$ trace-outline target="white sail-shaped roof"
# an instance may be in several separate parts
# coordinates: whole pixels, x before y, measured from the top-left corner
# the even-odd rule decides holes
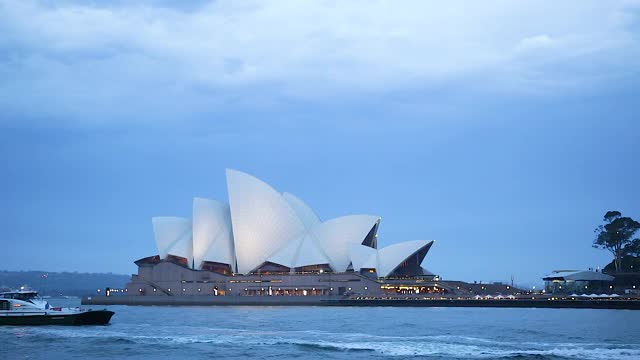
[[[156,243],[159,255],[161,259],[165,259],[168,254],[179,256],[188,259],[190,265],[193,258],[192,229],[191,219],[177,217],[153,217],[152,221]]]
[[[390,274],[407,259],[419,252],[432,245],[434,241],[420,240],[414,241],[407,241],[388,246],[379,250],[378,251],[378,264],[377,273],[379,277],[386,277]]]
[[[351,244],[361,244],[379,219],[377,216],[363,215],[350,215],[329,220],[311,228],[311,233],[317,240],[320,246],[329,259],[331,268],[337,272],[345,272],[350,263],[349,248]]]
[[[291,193],[286,192],[282,194],[289,204],[293,209],[301,220],[307,229],[311,229],[310,228],[322,222],[320,219],[312,209],[303,201]]]
[[[193,243],[194,263],[197,268],[201,268],[203,261],[208,261],[229,264],[233,270],[235,266],[234,248],[232,231],[230,210],[228,205],[218,201],[201,198],[193,198]]]
[[[373,236],[380,217],[367,215],[353,215],[341,217],[322,222],[312,209],[300,199],[289,193],[281,194],[263,181],[243,172],[227,169],[226,173],[229,198],[229,205],[213,200],[195,198],[193,204],[193,220],[176,217],[156,217],[152,219],[156,243],[160,257],[164,259],[170,254],[186,258],[189,263],[201,268],[203,262],[208,261],[230,265],[235,272],[246,274],[256,269],[267,261],[293,269],[306,266],[328,264],[334,272],[345,272],[350,265],[356,271],[366,268],[375,268],[379,277],[386,277],[395,272],[402,274],[417,271],[424,273],[421,264],[433,241],[413,241],[396,244],[376,251],[376,239],[367,236]],[[368,246],[362,245],[365,240]]]
[[[267,259],[267,261],[294,269],[298,267],[325,264],[331,264],[328,258],[324,253],[317,241],[310,233],[305,233],[304,235],[289,242]]]
[[[233,233],[236,252],[237,268],[238,273],[248,273],[260,266],[270,254],[281,248],[288,242],[303,234],[305,230],[305,226],[296,213],[282,195],[264,182],[248,174],[235,170],[227,169],[226,173]]]
[[[303,239],[300,245],[294,264],[294,268],[306,266],[316,265],[323,264],[330,264],[330,260],[324,252],[320,245],[317,241],[311,234],[307,233]]]
[[[272,255],[268,257],[266,261],[287,267],[293,268],[297,254],[303,239],[303,237],[299,237],[286,243],[283,247],[279,249]]]
[[[378,251],[371,247],[363,245],[357,244],[350,244],[350,258],[352,265],[353,271],[359,271],[363,268],[370,268],[377,269],[378,265]]]

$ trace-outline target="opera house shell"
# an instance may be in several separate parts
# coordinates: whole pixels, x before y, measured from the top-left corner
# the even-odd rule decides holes
[[[255,276],[316,274],[333,274],[332,284],[341,278],[336,274],[357,274],[378,282],[387,278],[430,275],[421,265],[434,241],[418,240],[398,243],[379,249],[377,232],[382,218],[372,215],[349,215],[323,221],[304,201],[290,193],[278,191],[258,178],[236,170],[226,169],[226,178],[229,203],[201,198],[193,198],[192,219],[169,216],[153,217],[152,222],[158,255],[138,260],[139,276],[134,276],[132,288],[139,287],[140,292],[145,291],[141,284],[151,285],[154,293],[162,288],[158,283],[181,279],[184,285],[194,278],[193,283],[203,283],[184,271],[213,273],[217,276],[235,277],[233,281],[225,279],[224,290],[228,283],[241,283],[237,278]],[[173,267],[160,274],[159,270],[148,270],[169,262]],[[313,291],[322,288],[322,279],[316,276]],[[183,274],[175,277],[169,271],[175,272],[177,267],[182,268]],[[238,292],[250,292],[249,286],[239,286]],[[368,280],[360,284],[363,291],[369,289]],[[330,294],[331,285],[322,294]],[[229,287],[229,292],[236,291]]]

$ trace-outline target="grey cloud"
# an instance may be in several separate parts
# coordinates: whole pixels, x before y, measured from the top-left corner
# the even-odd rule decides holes
[[[140,113],[170,116],[178,111],[201,112],[235,106],[259,106],[293,98],[305,101],[330,101],[335,98],[355,97],[413,88],[438,87],[467,78],[470,88],[481,86],[498,93],[529,92],[532,87],[541,89],[541,93],[572,91],[637,71],[633,57],[624,54],[638,54],[636,1],[519,2],[490,1],[481,3],[456,1],[445,4],[424,1],[392,2],[248,1],[194,1],[178,8],[165,1],[103,2],[63,1],[54,6],[45,1],[0,1],[0,54],[0,104],[4,109],[79,117],[102,116],[116,118]],[[583,69],[585,63],[607,68],[595,75],[585,71],[559,71],[571,64]],[[27,105],[34,101],[42,104],[35,110]]]

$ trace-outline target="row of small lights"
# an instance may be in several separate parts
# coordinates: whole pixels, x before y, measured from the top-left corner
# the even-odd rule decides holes
[[[110,289],[111,292],[116,292],[114,293],[123,292],[128,292],[128,289]],[[143,292],[143,288],[139,288],[139,292]],[[153,288],[153,292],[157,292],[157,288]],[[171,292],[171,288],[167,288],[167,292]],[[182,291],[186,293],[186,288],[183,288]],[[201,293],[201,288],[198,288],[197,291]],[[352,289],[350,286],[347,291],[351,291]],[[97,292],[101,292],[101,289],[97,289]],[[264,291],[266,289],[262,288],[261,287],[261,291]],[[333,291],[335,289],[331,288],[330,287],[330,291]],[[311,290],[316,291],[316,287]],[[369,287],[364,287],[365,290],[369,289],[367,288]],[[245,288],[245,291],[248,291],[248,288]],[[281,288],[278,288],[278,291],[281,291]],[[298,291],[298,288],[295,288],[295,291]],[[216,291],[215,287],[212,291]],[[232,291],[231,287],[230,289],[229,287],[229,291]]]
[[[332,291],[335,289],[332,287],[331,286],[330,291]],[[348,287],[348,291],[350,291],[352,290],[351,286],[349,289]],[[312,288],[312,291],[315,291],[316,289],[317,288]],[[263,291],[266,289],[262,288],[261,287],[261,291]],[[246,291],[248,291],[248,288],[243,289]],[[281,288],[276,289],[279,291],[281,291]],[[366,290],[369,288],[365,287],[363,288]],[[295,291],[298,291],[298,288],[295,288]],[[230,290],[231,292],[231,289]]]
[[[112,289],[111,292],[128,292],[128,289],[120,290],[116,289]],[[167,288],[167,292],[171,292],[171,288]],[[153,291],[156,292],[158,288],[153,288]],[[185,287],[181,290],[186,293],[186,291]],[[198,288],[196,291],[201,292],[201,288]],[[141,292],[144,290],[141,288],[139,288],[139,292]],[[266,290],[263,288],[261,288],[261,292],[262,291]],[[316,291],[316,287],[311,290]],[[101,292],[101,288],[96,291]],[[353,290],[351,289],[353,288],[348,288],[349,291]],[[217,290],[215,288],[211,290],[213,291]],[[245,291],[248,291],[248,288],[245,288]],[[365,287],[365,291],[369,288]],[[232,291],[231,287],[230,289],[229,287],[229,291]],[[278,287],[278,291],[282,290]],[[299,288],[295,288],[296,292]],[[333,288],[330,288],[331,291],[333,291]]]
[[[110,292],[116,293],[123,292],[128,292],[128,289],[110,289]],[[186,288],[183,288],[182,291],[186,293]],[[197,291],[201,293],[201,288],[198,288]],[[100,293],[102,289],[97,289],[97,292]],[[434,288],[437,288],[438,284],[434,284]],[[486,287],[482,286],[482,290],[486,290]],[[141,292],[144,290],[141,288],[139,288],[139,292]],[[153,292],[155,292],[158,290],[155,288],[153,288]],[[364,290],[369,290],[365,285]],[[636,285],[633,285],[633,289],[636,289]],[[508,285],[505,289],[511,289]],[[535,286],[533,286],[531,290],[535,290]],[[171,292],[170,287],[166,291]],[[609,286],[610,289],[613,289],[613,286]],[[545,290],[541,290],[542,293],[545,293]],[[588,289],[588,285],[583,288]],[[246,287],[244,291],[249,291]],[[460,286],[457,286],[458,291],[460,288]],[[229,289],[230,293],[232,290],[230,287]],[[330,288],[330,291],[333,291],[333,288]],[[352,290],[351,286],[348,291]],[[215,287],[212,291],[216,291]],[[264,291],[263,287],[260,291]],[[278,291],[282,290],[278,287]],[[299,290],[295,287],[295,291]],[[317,289],[313,288],[313,292]],[[563,287],[559,286],[560,290]]]
[[[486,287],[484,286],[481,287],[482,290],[486,290]],[[506,286],[506,289],[509,290],[510,288],[510,286]],[[457,286],[456,289],[459,290],[460,290],[460,286]],[[436,287],[439,285],[435,284],[434,287]],[[468,289],[471,290],[471,288]],[[535,290],[535,287],[534,288]]]

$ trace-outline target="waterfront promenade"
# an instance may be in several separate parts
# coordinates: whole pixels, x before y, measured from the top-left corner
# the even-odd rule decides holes
[[[82,305],[143,305],[196,306],[332,306],[367,307],[379,306],[394,307],[476,307],[499,308],[565,308],[588,309],[617,309],[640,310],[640,298],[573,299],[569,298],[541,297],[509,299],[440,298],[424,297],[341,297],[303,296],[128,296],[91,296],[82,298]]]

